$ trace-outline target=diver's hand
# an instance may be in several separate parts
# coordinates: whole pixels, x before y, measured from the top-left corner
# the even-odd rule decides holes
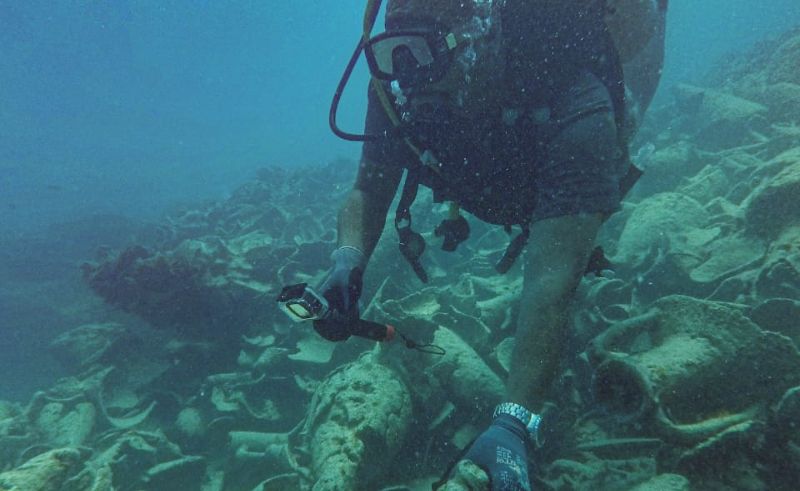
[[[363,273],[367,260],[365,255],[359,249],[349,246],[344,246],[336,249],[331,256],[334,263],[328,276],[318,290],[328,301],[330,309],[330,314],[326,319],[314,321],[314,329],[323,337],[331,341],[344,341],[351,335],[347,328],[348,323],[358,318],[358,302],[361,294]]]
[[[338,247],[330,256],[334,264],[327,278],[317,290],[328,300],[330,308],[342,315],[346,315],[356,308],[361,294],[363,273],[367,260],[365,255],[358,248],[350,246]]]
[[[474,441],[465,455],[462,459],[471,461],[483,469],[489,477],[491,491],[531,491],[531,487],[528,472],[528,462],[526,444],[528,437],[526,429],[522,422],[510,415],[502,414],[496,417],[489,428]]]

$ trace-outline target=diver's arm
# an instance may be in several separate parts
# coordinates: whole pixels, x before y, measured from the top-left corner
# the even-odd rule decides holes
[[[386,326],[376,329],[356,321],[359,317],[359,300],[362,291],[364,270],[382,232],[387,212],[399,182],[402,169],[394,171],[383,171],[382,167],[366,159],[362,159],[357,179],[338,214],[338,247],[331,255],[332,267],[325,280],[317,289],[328,302],[331,312],[314,321],[314,328],[324,338],[331,341],[344,341],[352,335],[358,335],[381,341],[390,339],[392,334]]]
[[[615,45],[620,58],[623,63],[628,63],[641,53],[658,29],[661,12],[666,9],[666,2],[662,0],[607,0],[605,21]]]
[[[347,197],[338,215],[338,246],[353,246],[364,252],[365,256],[370,257],[380,237],[384,227],[387,213],[400,181],[402,174],[401,166],[381,165],[367,159],[362,159],[355,185]]]
[[[649,106],[656,91],[661,77],[665,54],[667,0],[659,0],[658,20],[655,31],[648,43],[637,56],[624,65],[625,82],[639,108],[640,114],[644,114]]]

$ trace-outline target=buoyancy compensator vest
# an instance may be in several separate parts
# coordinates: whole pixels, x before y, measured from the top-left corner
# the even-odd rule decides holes
[[[428,83],[406,84],[401,77],[391,81],[373,79],[373,85],[395,129],[389,137],[402,137],[419,159],[406,164],[408,172],[395,219],[403,253],[423,281],[428,280],[419,261],[424,245],[421,236],[410,229],[410,207],[415,198],[418,185],[423,184],[433,189],[435,200],[466,203],[492,175],[493,156],[481,152],[480,144],[509,108],[544,107],[561,91],[565,90],[583,70],[591,72],[603,82],[612,98],[622,153],[627,156],[627,143],[624,139],[625,93],[621,61],[606,23],[608,13],[606,0],[389,0],[386,11],[386,31],[423,30],[435,38],[447,39],[448,65],[443,75]],[[503,206],[498,206],[494,215],[466,206],[467,210],[486,221],[507,226],[520,225],[523,231],[513,240],[497,268],[501,273],[507,271],[524,246],[528,236],[527,219],[501,213]],[[469,227],[458,212],[458,205],[451,205],[450,215],[435,232],[445,237],[445,250],[452,250],[469,235]],[[486,172],[480,172],[480,182],[459,170],[467,155],[476,156],[486,165]],[[367,46],[377,11],[379,0],[369,0],[365,22],[365,33],[359,48]],[[456,148],[447,144],[458,132],[471,148]],[[331,113],[331,126],[337,131],[335,124],[335,98]],[[357,48],[348,71],[360,52]],[[337,94],[346,82],[347,70]],[[636,169],[628,181],[635,182]]]

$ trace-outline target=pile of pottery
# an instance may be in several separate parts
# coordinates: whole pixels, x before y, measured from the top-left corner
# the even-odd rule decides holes
[[[472,221],[472,238],[450,255],[438,250],[433,229],[444,214],[424,191],[414,207],[415,225],[431,246],[422,258],[432,281],[422,286],[397,250],[397,240],[390,222],[365,275],[364,317],[394,324],[407,338],[445,350],[442,356],[409,349],[402,341],[380,345],[357,338],[337,345],[321,340],[309,325],[291,323],[275,308],[275,296],[283,284],[321,281],[334,246],[336,211],[351,183],[355,165],[339,163],[321,168],[290,171],[267,169],[224,201],[185,211],[162,223],[156,247],[131,246],[85,266],[86,280],[104,300],[149,322],[150,329],[100,322],[77,327],[51,342],[52,354],[64,364],[66,376],[50,389],[39,391],[26,406],[0,401],[0,490],[145,490],[426,489],[452,458],[485,428],[492,405],[501,400],[513,343],[521,278],[520,263],[502,277],[492,268],[510,240],[505,231]],[[707,86],[678,85],[671,103],[654,110],[640,137],[656,149],[639,163],[647,171],[618,214],[610,219],[600,238],[614,265],[615,276],[585,278],[579,289],[561,373],[548,405],[547,445],[536,453],[539,489],[631,489],[642,490],[735,489],[791,489],[800,475],[800,351],[800,79],[800,30],[794,30],[745,56],[735,57],[709,77]],[[479,469],[461,464],[449,489],[479,489],[487,484]]]
[[[233,335],[270,329],[279,319],[271,301],[285,284],[317,280],[327,268],[334,238],[336,206],[350,185],[352,166],[339,163],[320,169],[287,171],[279,169],[263,169],[256,179],[239,188],[228,200],[178,214],[160,227],[160,240],[156,248],[133,245],[117,253],[109,252],[100,262],[84,264],[84,274],[93,290],[113,305],[142,317],[155,327],[179,330],[197,338],[227,338]]]

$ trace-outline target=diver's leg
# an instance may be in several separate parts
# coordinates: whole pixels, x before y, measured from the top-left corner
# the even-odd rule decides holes
[[[528,248],[524,271],[524,280],[514,348],[507,385],[507,399],[537,412],[546,397],[557,371],[559,361],[563,350],[568,309],[574,294],[587,265],[603,217],[600,213],[565,216],[540,220],[531,226],[532,241]]]
[[[570,121],[546,147],[546,157],[536,164],[537,196],[533,214],[516,335],[516,341],[507,387],[507,394],[511,400],[533,411],[541,408],[554,377],[563,348],[568,308],[595,244],[595,239],[604,217],[612,213],[620,206],[620,180],[629,168],[618,138],[611,97],[599,78],[587,72],[553,106],[552,119],[559,122]]]

